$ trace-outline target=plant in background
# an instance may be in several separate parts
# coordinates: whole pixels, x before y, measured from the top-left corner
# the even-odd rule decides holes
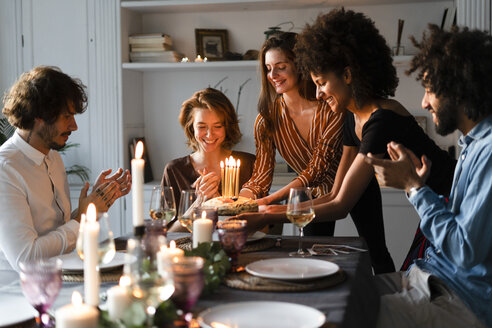
[[[239,108],[240,98],[242,90],[247,83],[252,79],[250,78],[249,78],[246,80],[239,86],[238,91],[236,106],[236,114],[239,114]],[[215,89],[217,89],[225,94],[227,93],[228,89],[223,90],[222,86],[219,87],[220,84],[227,79],[228,79],[228,75],[217,82],[213,87]]]
[[[73,165],[67,168],[66,167],[66,172],[67,176],[74,175],[80,178],[82,182],[89,181],[89,174],[90,170],[86,167],[81,165]],[[15,128],[9,124],[8,120],[4,117],[0,117],[0,145],[1,145],[12,136],[15,131]],[[68,149],[77,147],[80,145],[77,143],[67,143],[64,147],[59,150],[60,153],[65,153]]]

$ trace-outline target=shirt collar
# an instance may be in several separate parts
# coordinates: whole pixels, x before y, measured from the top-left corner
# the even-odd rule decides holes
[[[484,119],[477,124],[476,126],[471,129],[467,135],[464,135],[460,137],[458,143],[460,147],[463,147],[469,144],[474,140],[477,140],[483,138],[489,134],[491,133],[492,121],[492,115],[490,115]]]
[[[47,156],[27,143],[16,131],[13,136],[13,142],[22,152],[27,157],[31,160],[38,165],[41,165],[46,157],[50,154],[49,152]]]

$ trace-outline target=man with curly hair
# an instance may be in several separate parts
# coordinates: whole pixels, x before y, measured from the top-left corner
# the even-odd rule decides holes
[[[99,211],[107,211],[116,199],[128,193],[131,187],[130,172],[120,169],[110,176],[111,170],[103,171],[98,177],[91,193],[88,194],[89,183],[85,183],[79,196],[79,207],[72,212],[68,184],[63,162],[58,152],[66,143],[71,133],[78,129],[74,115],[85,111],[87,102],[85,87],[80,80],[72,78],[54,67],[39,66],[23,74],[4,97],[4,106],[2,112],[16,129],[15,134],[0,147],[0,283],[7,283],[14,278],[18,278],[19,263],[57,256],[72,251],[75,247],[81,214],[85,212],[89,203],[94,203]]]
[[[379,322],[380,327],[492,327],[492,179],[492,93],[489,88],[492,83],[492,37],[481,31],[454,28],[449,32],[440,30],[436,25],[430,25],[430,35],[424,33],[423,40],[419,43],[412,39],[420,52],[414,57],[408,74],[418,71],[417,79],[422,81],[425,91],[421,106],[431,112],[438,134],[446,135],[458,129],[463,135],[459,140],[461,150],[448,203],[425,184],[431,168],[431,162],[425,157],[418,158],[404,146],[392,142],[387,145],[392,160],[377,159],[369,154],[365,161],[372,165],[385,185],[406,190],[409,200],[420,214],[422,231],[432,244],[427,250],[423,259],[419,259],[407,272],[384,275],[376,278],[382,295]]]

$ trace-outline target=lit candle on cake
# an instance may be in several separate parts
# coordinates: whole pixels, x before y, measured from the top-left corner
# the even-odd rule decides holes
[[[144,227],[143,206],[143,194],[144,172],[145,161],[142,158],[143,153],[144,149],[143,144],[140,140],[136,145],[135,152],[135,158],[131,160],[132,178],[132,197],[133,219],[133,227]]]
[[[225,191],[224,184],[225,183],[224,178],[224,162],[222,161],[220,161],[221,173],[221,193],[223,197],[225,195],[224,192]]]
[[[97,216],[96,212],[96,208],[94,204],[90,203],[87,210],[85,226],[84,227],[84,247],[83,245],[84,253],[84,291],[86,303],[93,306],[98,306],[99,302],[99,281],[97,265],[98,265],[98,239],[100,226],[96,220]]]
[[[235,189],[235,197],[238,197],[239,195],[239,186],[240,166],[241,161],[238,159],[236,163],[236,177],[235,182],[236,180]]]
[[[229,160],[227,157],[225,160],[225,176],[224,181],[225,191],[223,195],[223,197],[228,197],[228,193],[229,179]]]
[[[64,306],[55,311],[56,328],[90,328],[97,327],[99,318],[99,312],[96,308],[83,303],[82,297],[78,291],[74,291],[72,295],[72,303]]]
[[[207,242],[211,242],[212,240],[213,221],[206,217],[206,211],[202,211],[202,217],[194,220],[193,225],[193,248],[197,247],[199,243]]]

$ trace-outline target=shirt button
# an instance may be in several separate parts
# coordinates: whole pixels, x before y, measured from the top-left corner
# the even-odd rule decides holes
[[[462,154],[461,159],[464,160],[465,158],[465,154]]]

